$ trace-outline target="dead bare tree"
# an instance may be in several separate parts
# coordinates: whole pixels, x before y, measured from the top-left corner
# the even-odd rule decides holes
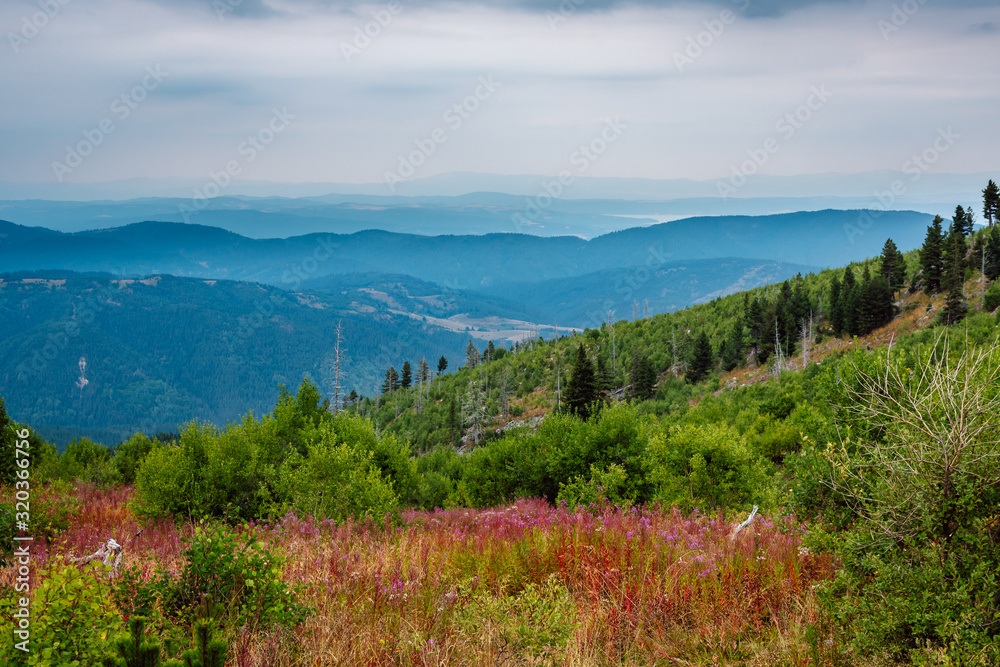
[[[855,432],[865,434],[863,445],[851,449],[845,437],[839,446],[830,446],[826,455],[833,466],[827,484],[841,495],[869,527],[873,542],[904,544],[929,531],[944,547],[959,528],[966,527],[977,517],[996,512],[994,507],[981,507],[989,489],[1000,485],[1000,350],[994,345],[964,350],[960,355],[952,355],[947,338],[942,334],[930,351],[921,351],[914,365],[905,366],[903,356],[890,349],[883,358],[854,370],[854,382],[844,382],[846,425],[855,425]]]
[[[336,332],[336,343],[334,353],[334,365],[335,369],[334,376],[334,400],[332,406],[332,410],[335,415],[339,411],[340,401],[340,374],[342,354],[342,321],[338,321]]]

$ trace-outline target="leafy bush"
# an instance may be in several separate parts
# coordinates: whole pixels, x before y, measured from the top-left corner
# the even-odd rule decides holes
[[[159,442],[151,440],[142,433],[136,433],[130,438],[116,447],[113,454],[113,462],[120,476],[121,481],[126,484],[133,484],[136,478],[136,474],[142,461],[150,451],[159,446]]]
[[[617,404],[603,409],[585,422],[571,415],[551,415],[533,432],[528,429],[519,429],[474,451],[466,460],[464,480],[469,502],[478,506],[494,505],[516,497],[544,496],[554,500],[559,494],[561,485],[574,482],[577,478],[588,480],[592,467],[607,471],[612,464],[626,473],[621,488],[621,497],[644,501],[649,498],[651,488],[647,479],[646,445],[648,441],[647,427],[631,405]]]
[[[845,370],[838,399],[843,429],[856,440],[827,448],[831,468],[827,483],[842,495],[857,521],[840,549],[845,568],[829,602],[862,649],[887,648],[902,656],[918,645],[938,647],[963,664],[993,664],[1000,653],[1000,552],[992,527],[1000,500],[1000,427],[1000,351],[994,345],[954,352],[946,339],[937,339],[930,348],[906,353],[882,351],[858,355],[854,364]]]
[[[99,563],[92,563],[82,569],[53,557],[47,566],[41,567],[34,573],[34,580],[41,582],[35,586],[31,608],[30,643],[31,652],[26,654],[15,648],[10,639],[16,626],[13,615],[19,594],[9,586],[0,601],[0,635],[6,639],[0,643],[0,664],[17,664],[15,660],[40,667],[61,667],[98,665],[107,649],[110,638],[122,628],[121,617],[111,603],[111,590],[105,567]]]
[[[293,451],[281,468],[277,485],[279,496],[284,500],[275,507],[317,517],[341,521],[349,517],[361,518],[366,516],[380,519],[386,515],[398,511],[398,498],[390,481],[384,478],[374,460],[374,453],[361,443],[341,441],[333,425],[325,423],[321,426],[316,439],[307,444],[307,457]]]
[[[560,484],[560,491],[556,501],[565,504],[571,508],[581,505],[589,506],[604,503],[610,503],[621,506],[627,506],[635,503],[635,498],[627,495],[627,473],[617,464],[611,464],[607,469],[601,470],[592,465],[589,477],[577,476],[570,482]]]
[[[650,480],[656,487],[656,498],[686,510],[694,508],[708,509],[744,506],[754,502],[763,506],[767,478],[759,461],[753,455],[745,439],[733,427],[723,424],[681,425],[671,427],[668,433],[656,435],[650,439],[649,454],[651,465]]]
[[[199,611],[208,600],[216,607],[208,613],[219,612],[231,627],[266,625],[290,627],[302,622],[308,614],[308,609],[298,601],[297,592],[287,587],[280,577],[283,561],[249,534],[242,540],[233,532],[216,523],[211,530],[199,525],[183,556],[183,567],[176,576],[162,569],[145,585],[133,575],[123,577],[119,583],[116,598],[123,601],[131,598],[136,601],[130,610],[144,615],[152,613],[152,599],[156,599],[165,618],[173,622],[189,624],[200,615]]]

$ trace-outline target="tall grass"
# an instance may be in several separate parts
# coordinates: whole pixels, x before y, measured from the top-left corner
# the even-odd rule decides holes
[[[282,631],[257,632],[250,628],[231,629],[229,665],[420,665],[501,665],[808,664],[815,650],[806,639],[817,620],[815,584],[833,573],[831,558],[810,553],[801,543],[805,527],[790,517],[758,518],[733,541],[732,526],[719,515],[682,515],[670,508],[553,507],[544,500],[534,499],[490,510],[404,511],[402,525],[350,521],[337,525],[289,515],[273,522],[242,527],[287,556],[283,577],[290,583],[305,583],[303,600],[316,611],[304,625]],[[75,491],[82,505],[70,529],[50,539],[41,551],[48,556],[91,553],[110,536],[124,544],[141,528],[127,508],[131,489],[80,487]],[[126,549],[125,562],[152,572],[157,561],[169,568],[177,563],[191,525],[151,524]]]

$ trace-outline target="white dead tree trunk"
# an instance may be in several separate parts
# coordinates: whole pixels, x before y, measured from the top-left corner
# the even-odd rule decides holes
[[[341,345],[342,341],[342,321],[338,321],[336,332],[336,340],[334,365],[335,369],[334,376],[334,398],[332,410],[335,415],[339,410],[340,402],[340,374],[342,349]]]
[[[107,542],[103,544],[93,553],[87,556],[78,558],[70,557],[70,562],[74,564],[86,564],[94,560],[101,560],[106,567],[110,567],[116,573],[120,566],[123,553],[123,546],[118,543],[114,538],[109,538]],[[145,530],[141,529],[129,540],[129,544]]]
[[[758,510],[758,506],[754,505],[752,511],[746,520],[734,528],[734,529],[730,536],[731,541],[735,539],[740,532],[749,525],[751,524]]]

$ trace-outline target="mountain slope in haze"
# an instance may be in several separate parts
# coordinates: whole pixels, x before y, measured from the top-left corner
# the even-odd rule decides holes
[[[418,318],[393,313],[361,292],[331,294],[289,293],[266,285],[157,275],[136,281],[105,275],[48,271],[40,273],[5,274],[0,281],[0,390],[12,412],[58,442],[66,427],[111,443],[140,429],[152,432],[176,429],[178,424],[197,418],[221,425],[252,410],[259,415],[274,406],[279,382],[294,390],[307,374],[326,392],[333,393],[333,353],[338,322],[343,324],[342,387],[371,395],[387,367],[426,355],[434,366],[442,354],[456,364],[468,340],[466,333],[426,324]]]
[[[669,312],[763,285],[780,282],[798,274],[814,272],[822,268],[787,263],[741,258],[724,258],[673,263],[662,263],[626,269],[607,269],[576,277],[551,279],[535,283],[515,282],[498,285],[493,293],[524,304],[534,312],[543,312],[552,316],[557,323],[567,323],[579,327],[597,328],[608,319],[608,311],[613,311],[612,321],[653,313]]]
[[[0,222],[0,233],[8,234],[0,248],[0,263],[7,270],[61,269],[143,275],[162,273],[184,276],[257,281],[294,289],[306,280],[336,273],[387,273],[404,274],[459,289],[481,290],[510,281],[531,282],[585,275],[595,271],[646,266],[653,262],[680,262],[685,260],[741,257],[818,266],[835,266],[878,254],[889,236],[903,252],[921,244],[931,216],[912,212],[822,211],[769,216],[693,218],[616,232],[587,241],[574,237],[541,238],[519,234],[494,234],[478,236],[417,236],[370,230],[348,235],[311,235],[281,239],[251,239],[211,227],[157,222],[138,223],[115,229],[61,234]]]

